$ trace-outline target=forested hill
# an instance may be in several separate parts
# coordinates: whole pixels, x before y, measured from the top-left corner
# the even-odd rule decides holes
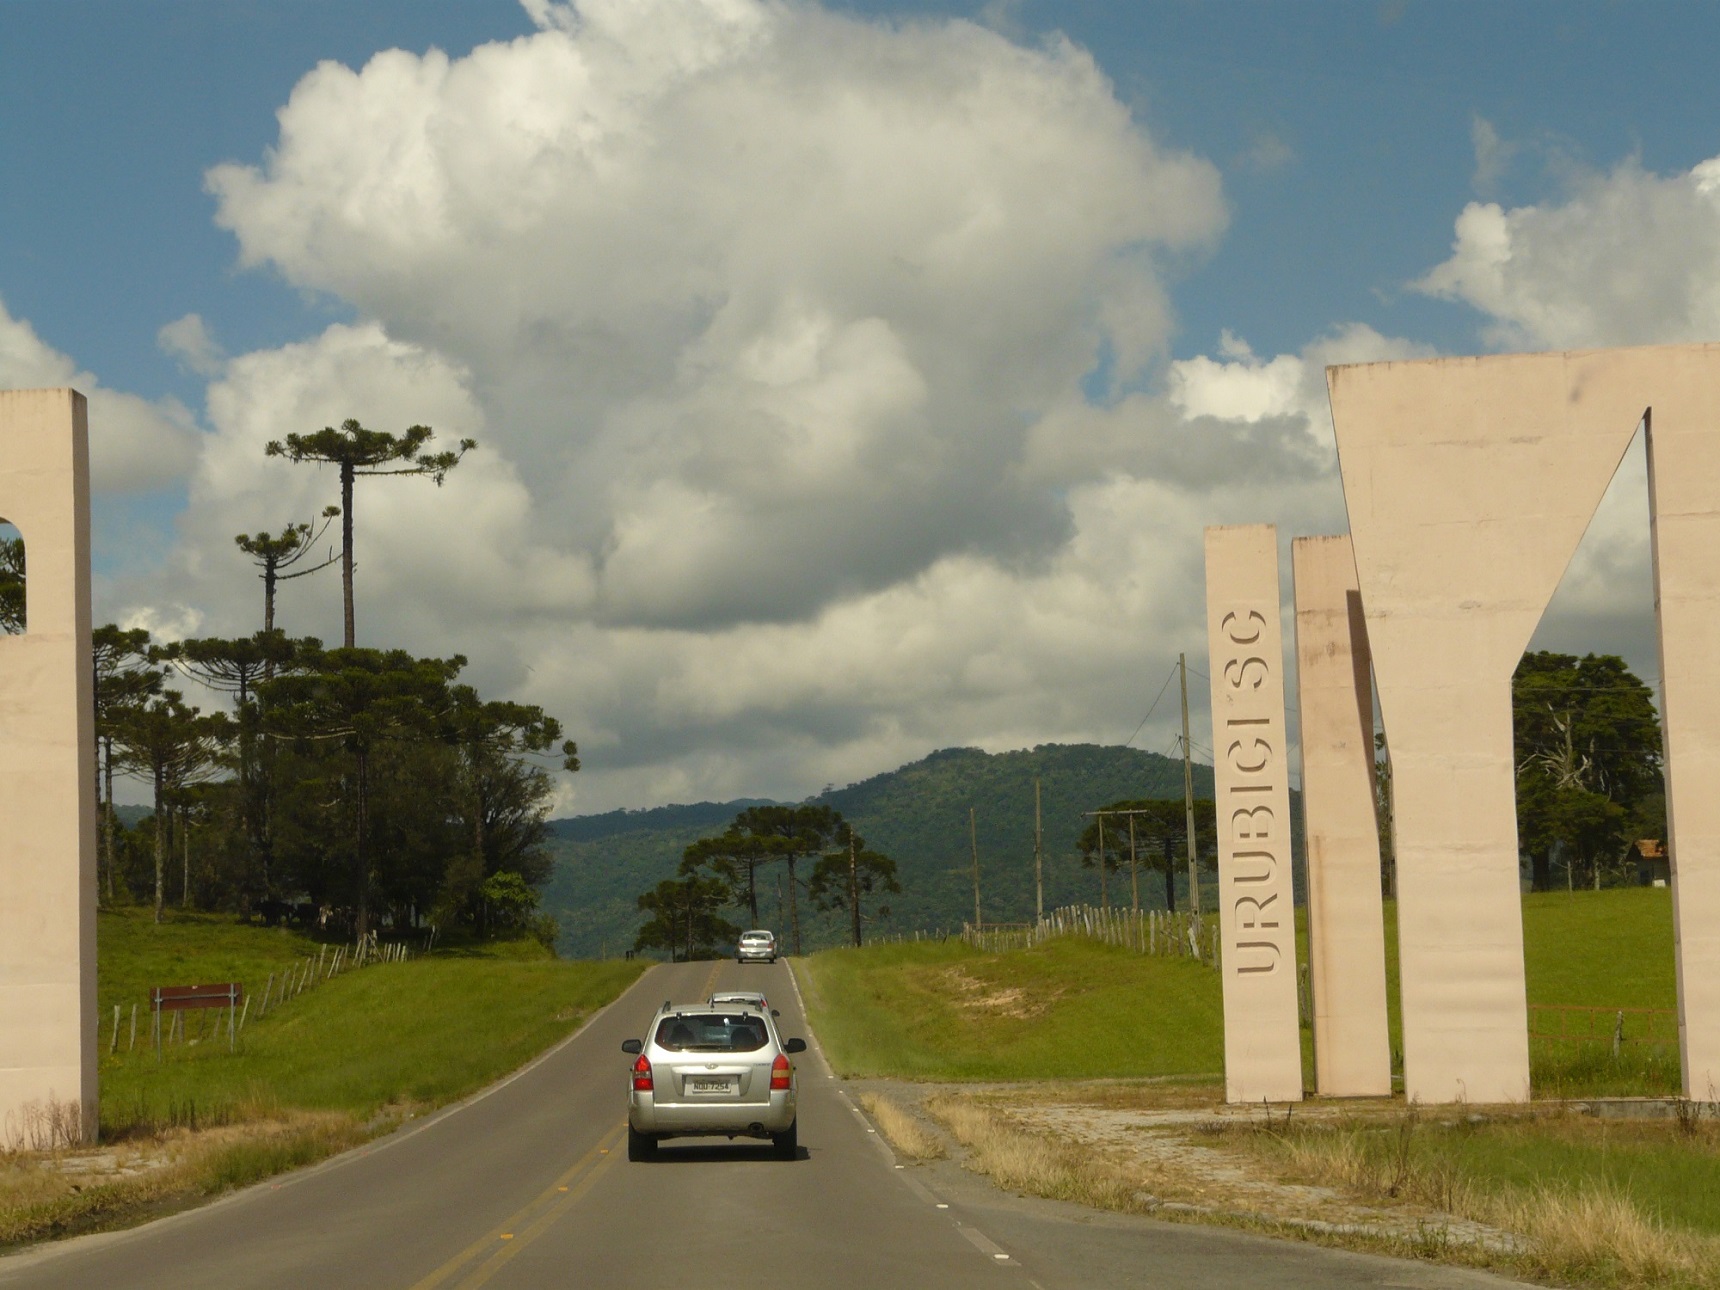
[[[968,811],[975,812],[985,920],[1022,921],[1033,915],[1034,779],[1041,781],[1047,905],[1099,899],[1097,870],[1082,868],[1074,851],[1085,811],[1122,798],[1181,798],[1183,790],[1182,762],[1138,749],[1092,745],[1041,745],[1035,749],[993,754],[970,748],[952,748],[845,788],[828,790],[811,800],[830,804],[854,824],[870,846],[896,859],[903,892],[888,900],[894,915],[880,930],[957,928],[973,909]],[[574,955],[614,954],[629,946],[640,921],[636,895],[673,873],[686,846],[699,837],[719,832],[735,814],[759,799],[613,812],[552,822],[558,866],[544,897],[545,910],[561,920],[561,952]],[[802,910],[807,949],[839,939],[836,920]],[[765,879],[764,921],[786,930],[787,914],[777,914],[777,874]],[[1142,896],[1155,907],[1163,904],[1162,879],[1142,873]],[[1212,796],[1212,768],[1194,765],[1195,796]],[[1113,878],[1126,902],[1126,874]]]

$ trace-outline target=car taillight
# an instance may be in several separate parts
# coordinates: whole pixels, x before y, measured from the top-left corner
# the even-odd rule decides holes
[[[634,1064],[633,1069],[632,1086],[635,1091],[653,1091],[654,1087],[653,1075],[650,1062],[644,1055],[640,1055]]]
[[[772,1091],[785,1091],[791,1088],[792,1065],[786,1056],[779,1053],[773,1060],[770,1087]]]

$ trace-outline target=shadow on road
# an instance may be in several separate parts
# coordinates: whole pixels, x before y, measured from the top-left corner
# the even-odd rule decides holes
[[[660,1144],[651,1163],[660,1164],[710,1162],[748,1162],[764,1164],[780,1164],[791,1163],[777,1159],[772,1146],[738,1142],[731,1144],[679,1145]],[[811,1158],[808,1148],[800,1146],[794,1158],[794,1162],[806,1161]]]

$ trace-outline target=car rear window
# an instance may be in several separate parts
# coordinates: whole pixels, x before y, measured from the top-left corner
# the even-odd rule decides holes
[[[767,932],[750,932],[742,935],[741,940],[748,943],[767,942],[772,939],[772,934]]]
[[[655,1039],[656,1046],[670,1051],[743,1053],[757,1051],[768,1043],[768,1035],[763,1021],[758,1016],[712,1013],[677,1015],[665,1018],[659,1025]]]

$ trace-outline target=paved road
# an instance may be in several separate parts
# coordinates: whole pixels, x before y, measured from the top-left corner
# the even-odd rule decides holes
[[[706,964],[658,966],[576,1036],[524,1071],[475,1099],[335,1160],[132,1231],[87,1237],[0,1259],[0,1286],[236,1288],[365,1287],[369,1290],[463,1290],[468,1287],[804,1286],[833,1288],[915,1287],[1064,1290],[1076,1287],[1475,1287],[1507,1284],[1479,1275],[1009,1197],[955,1171],[900,1170],[813,1049],[801,1063],[800,1160],[779,1162],[758,1146],[701,1141],[666,1145],[655,1163],[629,1163],[624,1143],[625,1038],[639,1036],[658,1002],[699,999],[715,988],[762,988],[781,1011],[785,1035],[806,1033],[788,967]]]

